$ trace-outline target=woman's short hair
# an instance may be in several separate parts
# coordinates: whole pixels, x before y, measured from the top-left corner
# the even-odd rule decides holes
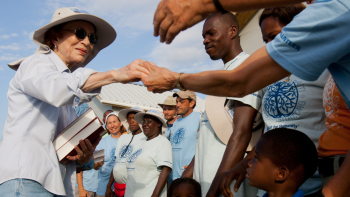
[[[195,197],[200,197],[202,196],[201,191],[201,187],[199,183],[195,180],[191,178],[185,177],[181,178],[179,178],[174,180],[170,185],[167,191],[167,197],[171,197],[173,192],[174,192],[174,189],[181,184],[189,184],[193,186],[195,190]]]
[[[44,37],[44,41],[47,46],[49,46],[53,51],[54,47],[54,43],[53,45],[52,40],[56,40],[57,38],[61,38],[63,36],[61,30],[62,26],[66,23],[62,23],[62,24],[57,25],[51,28],[47,31],[46,32]]]
[[[307,7],[304,4],[300,3],[298,4],[291,5],[278,7],[268,8],[264,9],[259,19],[259,26],[261,26],[263,20],[271,16],[276,19],[280,22],[286,25],[290,23],[296,15],[297,15]]]

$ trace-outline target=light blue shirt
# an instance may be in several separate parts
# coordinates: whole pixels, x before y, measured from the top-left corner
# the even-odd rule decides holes
[[[99,195],[104,196],[105,194],[107,185],[114,165],[116,158],[115,153],[118,140],[118,139],[113,138],[109,135],[103,138],[102,138],[100,142],[96,148],[96,150],[100,150],[104,149],[105,156],[104,159],[104,165],[99,169],[98,174],[98,180],[99,178],[96,194]]]
[[[172,133],[170,137],[170,141],[172,146],[173,162],[173,169],[169,176],[169,183],[176,179],[181,177],[182,173],[184,170],[184,166],[189,165],[193,158],[195,154],[196,143],[197,139],[197,134],[199,123],[200,117],[200,113],[196,112],[192,112],[191,114],[184,118],[180,117],[174,124],[172,128]]]
[[[84,189],[88,191],[95,192],[97,191],[98,181],[99,183],[98,174],[99,170],[90,169],[92,170],[83,171],[83,185]],[[76,182],[76,187],[78,187],[78,185]]]
[[[350,30],[350,1],[346,0],[318,0],[308,7],[298,15],[294,17],[293,21],[283,28],[281,32],[274,40],[267,44],[266,48],[269,55],[281,66],[298,77],[305,80],[311,81],[315,80],[321,75],[324,70],[328,68],[338,88],[349,109],[350,107],[350,90],[349,86],[350,82],[350,38],[349,34]]]
[[[67,165],[61,165],[58,161],[55,149],[52,143],[53,139],[70,123],[77,117],[76,113],[73,107],[73,102],[76,97],[80,98],[80,103],[89,101],[98,93],[85,93],[80,89],[84,84],[90,75],[96,71],[85,68],[80,68],[71,73],[61,59],[54,52],[50,52],[46,54],[35,54],[27,58],[23,61],[9,85],[9,89],[7,94],[8,100],[8,114],[3,133],[3,141],[0,148],[0,158],[6,158],[6,162],[0,162],[0,184],[9,180],[19,178],[24,178],[33,180],[38,182],[48,191],[55,194],[73,196],[74,194],[74,185],[76,178],[75,170],[76,166],[75,162],[72,162]]]

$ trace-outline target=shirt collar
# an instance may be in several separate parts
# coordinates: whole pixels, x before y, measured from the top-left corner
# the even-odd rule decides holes
[[[48,54],[50,58],[54,63],[54,64],[59,72],[66,72],[71,73],[71,72],[62,60],[56,53],[51,50]]]

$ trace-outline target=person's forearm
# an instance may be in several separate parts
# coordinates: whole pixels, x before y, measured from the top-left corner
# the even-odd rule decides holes
[[[265,8],[270,7],[284,6],[285,5],[294,4],[306,1],[304,0],[233,0],[219,0],[219,1],[224,9],[228,11],[240,12],[249,10]],[[205,1],[213,1],[211,0],[202,0]]]
[[[222,178],[225,174],[224,173],[235,166],[239,162],[243,159],[243,158],[252,135],[252,127],[257,111],[249,105],[244,104],[239,101],[235,101],[234,125],[234,129],[232,133],[224,153],[223,158],[218,169],[214,179],[208,192],[208,194],[215,195],[215,196],[219,195],[220,191],[220,187]]]
[[[291,74],[274,61],[268,54],[265,47],[262,47],[254,53],[235,69],[230,71],[221,70],[219,71],[208,71],[192,74],[182,74],[180,77],[180,81],[183,87],[186,89],[210,95],[218,96],[237,97],[241,97],[259,90]]]
[[[347,154],[345,159],[340,168],[323,189],[322,191],[325,197],[332,197],[349,196],[350,194],[350,150]]]
[[[83,183],[83,172],[82,171],[76,174],[76,175],[78,187],[79,191],[83,191],[84,190]]]
[[[163,165],[162,170],[159,176],[157,184],[153,192],[152,197],[158,197],[161,193],[161,192],[165,186],[167,182],[168,178],[169,175],[172,170],[172,169],[166,166],[164,166]]]
[[[184,171],[181,177],[184,177],[193,178],[193,174],[194,166],[195,157],[193,157],[193,158],[189,165],[188,166]]]
[[[105,85],[107,85],[113,83],[118,82],[116,77],[117,73],[117,71],[113,70],[106,72],[100,72],[92,74],[87,80],[81,89],[84,93],[90,92]]]
[[[114,181],[113,170],[112,170],[107,186],[107,188],[111,188]]]

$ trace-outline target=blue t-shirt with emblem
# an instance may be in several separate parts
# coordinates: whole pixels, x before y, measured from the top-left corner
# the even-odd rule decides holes
[[[174,124],[171,130],[172,132],[170,137],[170,141],[172,146],[173,160],[173,169],[169,177],[169,183],[176,179],[181,177],[182,173],[184,170],[184,166],[189,165],[193,158],[195,154],[196,143],[197,139],[197,134],[199,123],[200,117],[200,113],[196,112],[192,112],[191,114],[184,118],[180,117]]]
[[[276,36],[274,40],[270,42],[266,45],[266,49],[271,58],[284,68],[301,79],[312,81],[317,79],[325,69],[329,70],[346,104],[350,109],[350,90],[349,86],[350,82],[350,38],[349,34],[350,28],[350,1],[346,0],[316,0],[316,2],[308,7],[299,14],[293,18],[293,21],[284,27],[279,35]]]
[[[109,135],[103,138],[102,138],[100,142],[96,148],[96,150],[100,150],[104,149],[105,156],[104,158],[104,162],[103,166],[99,169],[98,174],[98,178],[99,180],[97,188],[96,194],[103,196],[105,195],[107,185],[115,162],[115,152],[118,139],[113,138]]]

